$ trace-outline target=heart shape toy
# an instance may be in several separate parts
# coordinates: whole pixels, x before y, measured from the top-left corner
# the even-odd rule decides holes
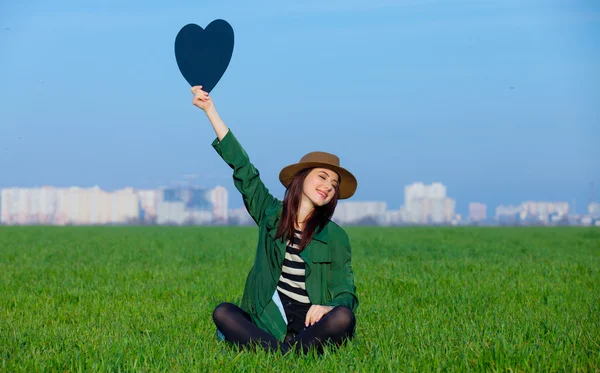
[[[234,33],[230,24],[224,20],[218,19],[213,21],[204,29],[195,24],[188,24],[181,29],[178,33],[175,40],[175,55],[178,67],[182,75],[191,86],[202,85],[205,92],[211,92],[216,85],[220,80],[225,72],[231,60],[234,44]]]

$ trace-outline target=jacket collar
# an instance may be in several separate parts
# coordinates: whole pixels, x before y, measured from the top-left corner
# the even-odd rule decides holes
[[[312,242],[300,253],[300,255],[306,263],[305,272],[307,277],[312,273],[312,262],[331,262],[331,253],[327,246],[328,238],[328,224],[326,224],[324,228],[314,233]],[[283,265],[286,249],[286,244],[281,238],[275,239],[277,228],[281,218],[282,208],[281,206],[265,210],[265,221],[267,233],[275,243],[278,251],[279,265]],[[280,280],[276,276],[277,271],[273,271],[274,281]]]

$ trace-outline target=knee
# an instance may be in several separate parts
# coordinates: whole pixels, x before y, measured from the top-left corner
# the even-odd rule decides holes
[[[336,320],[339,325],[343,325],[347,329],[353,329],[356,323],[355,315],[350,308],[343,306],[336,306],[332,312],[335,311],[336,316]]]
[[[219,304],[214,310],[212,314],[213,319],[215,323],[219,323],[223,321],[232,310],[233,308],[233,304],[226,302]]]

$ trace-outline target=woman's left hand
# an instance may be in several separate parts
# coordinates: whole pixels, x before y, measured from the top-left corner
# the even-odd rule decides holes
[[[306,314],[305,325],[307,327],[311,326],[319,321],[322,317],[333,309],[333,307],[329,306],[316,305],[312,305]]]

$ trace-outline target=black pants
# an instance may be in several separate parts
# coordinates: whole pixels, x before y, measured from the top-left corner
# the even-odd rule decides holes
[[[284,354],[289,351],[308,352],[313,348],[319,353],[323,352],[323,347],[327,342],[339,345],[346,340],[351,338],[354,332],[356,321],[353,313],[348,307],[338,306],[321,318],[321,320],[296,335],[289,335],[284,342],[278,341],[274,336],[255,325],[251,320],[250,315],[236,305],[229,303],[223,303],[216,307],[213,313],[213,319],[217,327],[225,337],[226,340],[240,346],[260,346],[269,351],[279,351]]]

